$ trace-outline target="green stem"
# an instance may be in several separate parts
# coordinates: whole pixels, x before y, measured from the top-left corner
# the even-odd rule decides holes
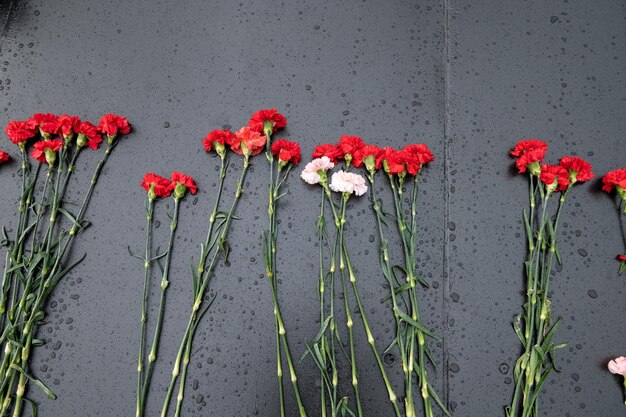
[[[175,203],[174,212],[170,226],[170,233],[165,264],[163,268],[162,277],[160,285],[161,290],[157,320],[154,334],[148,361],[148,367],[143,384],[143,391],[141,399],[141,409],[145,409],[146,402],[157,355],[165,310],[166,296],[166,290],[169,285],[169,273],[174,241],[178,223],[180,204],[180,199],[174,198]]]
[[[144,282],[142,298],[141,312],[141,316],[140,320],[141,328],[140,342],[138,355],[137,378],[136,407],[136,416],[139,417],[143,416],[143,403],[142,386],[145,350],[145,343],[147,324],[147,307],[149,292],[149,285],[150,271],[152,252],[152,230],[154,207],[154,199],[148,197],[147,204],[147,209],[146,240],[144,262]]]

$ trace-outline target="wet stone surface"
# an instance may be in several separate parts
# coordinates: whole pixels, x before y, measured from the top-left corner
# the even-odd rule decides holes
[[[549,160],[571,153],[591,160],[598,175],[624,165],[626,69],[626,9],[621,1],[518,2],[489,0],[472,5],[459,1],[219,1],[157,2],[142,0],[36,1],[14,0],[0,4],[0,126],[38,111],[75,114],[93,121],[106,112],[125,114],[136,129],[118,146],[104,171],[86,217],[94,223],[83,235],[72,256],[88,256],[59,286],[47,305],[47,321],[37,335],[47,343],[36,350],[31,369],[60,396],[52,402],[34,387],[30,392],[42,416],[120,416],[133,414],[142,264],[128,255],[127,246],[140,251],[144,237],[144,191],[137,186],[145,172],[184,171],[197,179],[200,193],[183,201],[174,254],[162,344],[147,415],[157,415],[191,303],[190,256],[197,256],[217,186],[218,160],[205,154],[199,141],[213,128],[239,128],[258,108],[277,107],[290,121],[281,137],[299,141],[306,156],[318,142],[335,142],[341,134],[355,134],[376,145],[429,144],[437,160],[425,170],[419,198],[418,272],[432,285],[420,294],[424,320],[444,341],[430,344],[437,367],[428,371],[433,383],[456,417],[501,416],[513,390],[512,374],[519,347],[510,322],[521,310],[525,251],[521,210],[526,204],[526,182],[514,174],[506,151],[521,137],[536,137],[550,141]],[[560,244],[564,265],[555,268],[552,290],[555,314],[565,319],[556,339],[570,344],[555,358],[562,372],[551,376],[541,401],[542,415],[580,417],[623,415],[621,384],[604,369],[608,358],[626,353],[624,334],[624,279],[616,276],[615,254],[625,249],[613,203],[593,181],[576,189],[564,214]],[[218,298],[199,328],[194,344],[183,413],[201,416],[278,416],[271,292],[263,274],[260,233],[265,226],[267,164],[261,156],[254,160],[231,236],[231,264],[218,266],[211,290]],[[317,240],[314,235],[320,193],[291,176],[280,210],[278,261],[281,299],[295,357],[317,330]],[[368,318],[381,350],[392,340],[391,309],[380,301],[388,292],[378,268],[375,222],[367,197],[350,202],[347,235]],[[370,417],[392,415],[362,327],[355,326],[364,409]],[[10,230],[15,226],[20,167],[14,162],[0,168],[2,223]],[[318,371],[307,359],[298,368],[305,404],[313,411],[319,403]],[[72,199],[82,198],[99,153],[82,156],[76,172],[79,183],[69,192]],[[172,202],[157,205],[154,237],[165,246]],[[399,359],[393,352],[382,357],[394,385],[400,382]],[[231,195],[241,167],[235,160],[224,192]],[[297,411],[289,388],[286,384],[289,416]],[[390,254],[400,255],[398,241],[391,241]],[[5,138],[0,147],[16,155]],[[382,180],[377,189],[390,201]]]

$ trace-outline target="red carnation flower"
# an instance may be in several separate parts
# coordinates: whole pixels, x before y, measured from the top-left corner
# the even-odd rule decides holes
[[[300,145],[295,142],[291,142],[284,139],[278,139],[272,144],[271,149],[273,155],[278,157],[279,161],[285,164],[289,163],[298,164],[301,158],[301,152]]]
[[[3,164],[7,162],[10,158],[9,154],[4,151],[0,150],[0,164]]]
[[[74,127],[74,131],[78,136],[77,141],[77,145],[81,147],[85,145],[94,150],[98,148],[99,144],[102,142],[102,138],[96,127],[90,121],[85,121],[80,123]]]
[[[398,151],[390,147],[385,147],[382,151],[379,156],[379,161],[376,161],[378,165],[382,164],[386,172],[390,174],[399,174],[405,172],[405,158],[401,151]]]
[[[314,158],[320,158],[324,156],[328,157],[334,164],[339,159],[343,157],[341,150],[336,146],[332,144],[323,144],[321,145],[315,146],[314,151],[311,156]]]
[[[66,138],[71,137],[75,130],[75,128],[82,122],[78,116],[68,115],[62,114],[64,115],[59,116],[57,121],[59,126],[60,133]]]
[[[177,200],[181,198],[185,195],[187,188],[191,193],[192,195],[196,194],[198,188],[197,187],[193,178],[180,172],[175,171],[171,175],[171,179],[172,183],[171,187],[174,191],[174,196]]]
[[[272,129],[272,133],[276,132],[277,130],[285,127],[287,123],[286,118],[281,114],[277,112],[277,110],[272,108],[272,109],[259,110],[251,116],[249,123],[250,128],[254,131],[261,133],[264,133],[267,122],[268,131],[270,126]]]
[[[365,144],[360,137],[356,136],[352,136],[342,135],[338,143],[337,147],[341,150],[343,159],[346,159],[346,155],[350,155],[348,159],[350,163],[352,157],[357,150],[365,146]]]
[[[47,162],[50,166],[54,165],[56,158],[56,153],[60,150],[63,145],[63,141],[59,139],[55,139],[51,140],[45,140],[39,141],[34,144],[30,155],[39,162],[43,163]]]
[[[512,156],[517,157],[516,165],[520,173],[525,173],[529,165],[533,165],[531,172],[536,175],[538,174],[539,163],[541,163],[547,151],[548,146],[547,143],[534,139],[527,140],[523,140],[519,141],[510,153]]]
[[[140,185],[149,193],[151,192],[151,188],[155,196],[163,198],[169,197],[173,189],[172,182],[168,179],[160,176],[153,173],[146,173],[141,184]],[[150,196],[152,200],[155,197]]]
[[[368,158],[372,158],[371,160],[373,165],[368,166],[366,165],[367,170],[380,169],[380,162],[378,158],[382,151],[381,148],[374,145],[367,145],[367,144],[355,150],[354,154],[352,156],[352,164],[356,167],[360,167],[364,165],[364,159]]]
[[[548,186],[555,186],[555,181],[557,182],[556,186],[556,190],[561,191],[565,190],[570,184],[569,173],[566,169],[559,165],[554,165],[542,164],[541,167],[541,172],[539,177],[542,182]]]
[[[208,152],[215,151],[220,155],[224,155],[225,145],[233,142],[235,134],[228,130],[219,130],[217,129],[207,134],[203,141],[203,145],[207,153]]]
[[[5,131],[10,140],[15,144],[22,143],[36,135],[37,130],[30,126],[29,122],[19,121],[11,121],[6,125]]]
[[[602,189],[607,192],[611,192],[616,187],[620,194],[624,193],[624,198],[626,198],[626,168],[624,168],[608,172],[602,179],[603,186]]]
[[[626,262],[626,254],[622,254],[624,255],[619,255],[618,254],[617,259],[623,262]]]
[[[130,125],[125,117],[114,114],[106,114],[102,116],[97,127],[98,131],[107,135],[111,140],[115,138],[118,133],[125,134],[129,133],[131,129]]]
[[[240,129],[231,137],[231,141],[229,144],[231,148],[235,153],[249,155],[255,155],[261,152],[265,148],[266,142],[266,137],[262,135],[258,132],[253,130],[250,127],[246,126]]]
[[[430,162],[434,161],[434,157],[427,145],[423,144],[413,144],[405,146],[402,152],[406,164],[407,170],[411,175],[417,175],[420,171],[423,165]]]
[[[584,182],[594,178],[595,174],[591,173],[592,165],[588,162],[583,159],[578,157],[568,156],[563,156],[561,160],[559,165],[568,170],[569,178],[572,183],[580,182]]]
[[[49,135],[54,134],[58,134],[60,131],[59,117],[53,114],[49,113],[39,113],[33,115],[27,122],[30,129],[35,130],[39,129],[42,134]]]
[[[423,144],[411,144],[406,146],[405,146],[403,150],[408,153],[416,157],[422,165],[429,163],[434,161],[434,157],[427,145]]]

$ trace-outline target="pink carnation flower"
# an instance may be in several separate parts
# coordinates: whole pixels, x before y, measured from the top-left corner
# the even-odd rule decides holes
[[[338,192],[356,194],[354,195],[360,196],[366,193],[368,189],[363,176],[353,173],[347,172],[340,170],[332,175],[330,187],[333,191]]]
[[[323,157],[314,159],[305,166],[305,168],[301,174],[302,179],[309,184],[318,184],[321,179],[318,171],[327,171],[331,169],[335,166],[328,156],[323,156]]]
[[[619,357],[612,360],[608,363],[608,368],[611,373],[621,375],[626,377],[626,357]]]

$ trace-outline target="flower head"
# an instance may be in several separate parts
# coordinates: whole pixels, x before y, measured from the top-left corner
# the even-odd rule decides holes
[[[140,184],[148,193],[149,198],[153,200],[157,197],[166,198],[170,196],[173,190],[173,186],[172,182],[168,179],[155,174],[156,173],[146,173],[141,184]]]
[[[617,259],[622,262],[626,262],[626,254],[621,254],[617,256]]]
[[[344,156],[341,151],[336,145],[332,144],[323,144],[315,146],[312,156],[314,158],[320,158],[325,156],[329,158],[333,163],[335,163]]]
[[[29,128],[36,131],[38,129],[42,135],[46,138],[53,134],[58,134],[60,131],[59,117],[53,114],[49,113],[39,113],[35,114],[27,121]]]
[[[79,117],[77,116],[63,114],[63,115],[59,116],[57,120],[59,127],[60,135],[61,133],[66,140],[71,140],[75,131],[75,128],[80,125],[81,121]]]
[[[299,144],[296,142],[291,142],[284,139],[278,139],[272,144],[271,149],[273,155],[279,158],[279,164],[285,165],[291,163],[295,165],[298,164],[301,158],[301,150]]]
[[[306,165],[304,169],[301,174],[301,178],[306,182],[311,185],[320,183],[322,179],[326,180],[326,172],[334,167],[335,165],[328,156],[322,156],[322,157],[314,159]]]
[[[249,123],[250,129],[256,132],[263,133],[266,135],[276,132],[277,130],[285,127],[287,123],[286,118],[275,109],[269,109],[259,110],[251,116]]]
[[[383,150],[375,145],[369,145],[367,144],[357,149],[356,149],[352,157],[352,164],[356,167],[360,167],[364,165],[368,171],[372,172],[380,168],[379,156]]]
[[[348,165],[351,163],[354,153],[359,149],[366,145],[359,136],[352,136],[342,135],[337,145],[340,150],[342,154],[341,158],[345,160]]]
[[[4,151],[0,150],[0,164],[3,164],[7,162],[10,158],[9,154]]]
[[[423,144],[411,144],[406,146],[405,146],[402,152],[402,156],[404,157],[408,173],[412,175],[417,175],[420,171],[423,165],[430,162],[434,161],[434,157],[427,145]]]
[[[602,190],[609,193],[615,188],[622,199],[626,201],[626,168],[622,168],[624,169],[620,169],[608,172],[602,179],[603,186]]]
[[[262,135],[258,132],[253,130],[247,126],[245,126],[237,131],[229,144],[232,150],[236,153],[245,155],[247,156],[259,154],[265,147],[266,143],[266,137]]]
[[[102,116],[97,127],[98,131],[107,135],[109,142],[111,144],[118,134],[119,133],[124,134],[128,134],[132,128],[125,117],[114,114],[106,114]]]
[[[197,187],[193,178],[180,172],[173,172],[171,175],[172,187],[174,191],[174,199],[181,199],[185,194],[188,188],[192,195],[196,194],[197,190]]]
[[[583,182],[587,181],[591,179],[595,176],[591,170],[593,166],[588,162],[583,159],[578,157],[568,156],[563,156],[561,160],[559,165],[568,170],[570,180],[573,184],[577,182]]]
[[[405,173],[405,159],[404,155],[402,151],[398,151],[390,147],[385,147],[382,151],[379,156],[377,163],[382,165],[386,173],[391,174],[401,174]]]
[[[75,133],[77,134],[77,145],[80,149],[85,145],[94,150],[98,148],[99,144],[102,142],[102,138],[96,127],[90,121],[79,122],[79,124],[73,128]]]
[[[36,135],[37,131],[36,129],[32,128],[29,122],[19,121],[11,121],[6,125],[5,131],[12,143],[16,144],[20,144],[33,137]]]
[[[226,150],[225,146],[233,141],[235,135],[229,130],[221,130],[217,129],[207,134],[203,141],[203,145],[207,153],[208,152],[214,151],[223,158],[224,158],[226,154]]]
[[[526,172],[527,168],[530,169],[531,174],[535,175],[539,175],[540,163],[542,162],[548,147],[547,143],[534,139],[526,139],[518,142],[510,153],[513,156],[517,158],[516,165],[520,173]]]
[[[626,357],[619,357],[612,360],[608,363],[608,368],[611,373],[621,375],[626,377]]]
[[[63,145],[63,141],[59,139],[55,139],[51,140],[42,140],[35,143],[31,152],[31,156],[38,161],[42,163],[47,162],[51,168],[53,166],[56,160],[56,153],[61,149]]]
[[[556,190],[561,191],[565,190],[571,183],[569,177],[569,173],[566,169],[559,165],[554,165],[542,164],[541,167],[541,172],[539,178],[546,186],[548,191],[552,192]]]
[[[353,194],[360,196],[366,193],[368,189],[363,176],[353,173],[341,170],[332,174],[330,186],[331,190],[347,194]]]

